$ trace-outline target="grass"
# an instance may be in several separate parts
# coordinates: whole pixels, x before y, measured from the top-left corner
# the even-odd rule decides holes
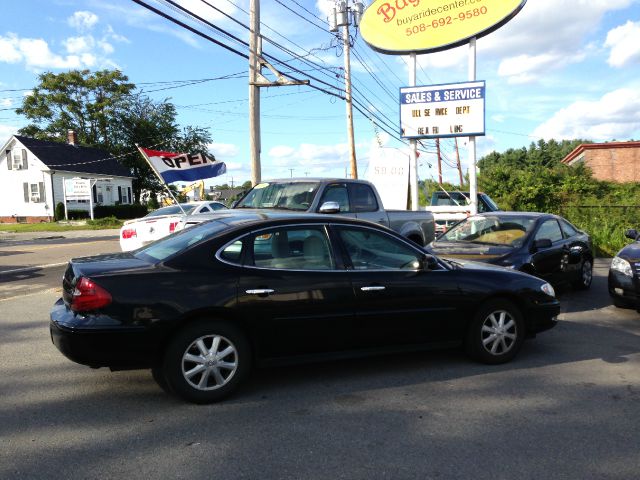
[[[67,222],[47,222],[30,224],[4,223],[0,223],[0,231],[12,233],[33,232],[58,232],[78,230],[119,229],[122,225],[122,221],[114,219],[108,218],[106,219],[80,221],[71,223]]]

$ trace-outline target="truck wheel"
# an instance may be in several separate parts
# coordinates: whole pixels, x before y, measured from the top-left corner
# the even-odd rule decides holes
[[[480,307],[469,327],[465,344],[467,352],[471,357],[483,363],[492,364],[499,364],[507,362],[515,357],[522,345],[525,335],[524,322],[520,310],[510,301],[503,299],[490,300]]]
[[[203,320],[190,324],[180,331],[167,347],[163,364],[164,376],[170,389],[185,400],[201,404],[216,402],[229,395],[249,373],[251,361],[251,352],[249,344],[241,331],[229,323]]]

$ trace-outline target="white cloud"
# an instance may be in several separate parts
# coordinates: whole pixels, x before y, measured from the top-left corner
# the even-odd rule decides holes
[[[0,99],[0,107],[11,107],[13,103],[11,99],[9,98],[3,98],[5,99]]]
[[[619,26],[609,31],[605,42],[605,46],[611,49],[608,61],[609,65],[613,67],[622,67],[630,63],[636,62],[640,62],[640,22],[627,21],[624,25]]]
[[[67,19],[67,23],[72,27],[77,29],[80,31],[86,31],[92,29],[97,23],[99,19],[97,15],[91,12],[87,11],[76,11],[72,16]]]
[[[3,141],[7,140],[11,135],[17,134],[18,128],[18,127],[7,125],[0,124],[0,138]]]
[[[531,55],[525,54],[505,59],[500,64],[498,70],[498,75],[506,77],[509,83],[515,84],[530,83],[538,80],[539,72],[548,71],[572,63],[576,63],[584,59],[584,54],[578,54],[573,56],[569,56],[559,52],[552,52],[536,55]]]
[[[239,152],[238,147],[234,144],[216,143],[212,143],[207,145],[209,151],[215,156],[217,160],[225,161],[227,164],[228,169],[229,165],[226,161],[227,158],[237,157]]]
[[[19,50],[17,45],[18,41],[17,37],[13,34],[9,33],[7,37],[0,36],[0,62],[11,63],[17,63],[21,61],[23,57]]]
[[[623,88],[608,93],[598,100],[592,101],[578,101],[558,111],[548,120],[537,127],[533,133],[534,136],[546,139],[574,139],[579,138],[597,141],[604,141],[616,139],[620,140],[637,137],[640,133],[640,89]]]
[[[95,39],[91,36],[81,36],[79,37],[70,37],[63,41],[63,43],[68,53],[72,54],[76,54],[91,51],[95,46]]]

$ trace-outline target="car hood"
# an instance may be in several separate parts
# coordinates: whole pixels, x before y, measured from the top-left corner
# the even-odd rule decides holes
[[[464,260],[472,260],[482,262],[497,263],[505,257],[513,252],[514,248],[509,246],[478,244],[466,242],[441,242],[437,241],[426,247],[430,252],[445,258],[452,258]]]
[[[640,262],[640,242],[634,242],[621,249],[617,254],[617,256],[625,259],[631,262]]]

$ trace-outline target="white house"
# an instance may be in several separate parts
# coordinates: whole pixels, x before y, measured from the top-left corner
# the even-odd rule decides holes
[[[64,179],[78,178],[91,179],[93,204],[110,205],[132,203],[132,177],[129,171],[108,153],[100,149],[78,146],[75,133],[69,130],[68,143],[45,141],[17,135],[12,136],[0,150],[0,222],[16,223],[21,222],[34,223],[53,220],[56,205],[60,202],[64,202]],[[90,200],[67,201],[67,209],[72,210],[89,210]]]

